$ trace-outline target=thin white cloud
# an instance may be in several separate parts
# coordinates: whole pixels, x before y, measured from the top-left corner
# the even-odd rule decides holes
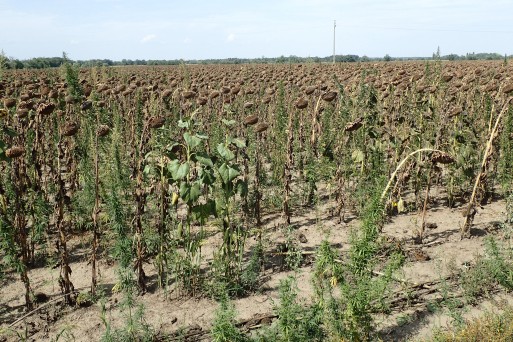
[[[9,32],[9,35],[28,35],[41,32],[51,28],[55,23],[55,16],[47,15],[41,15],[29,12],[6,10],[2,10],[0,13],[0,32]],[[17,28],[13,31],[13,27]]]
[[[232,42],[234,41],[236,37],[234,33],[231,33],[227,36],[226,41],[228,42]]]
[[[0,0],[0,49],[17,58],[58,55],[66,47],[72,58],[81,59],[103,57],[118,60],[125,58],[170,58],[178,56],[190,59],[240,56],[249,57],[289,55],[308,56],[326,56],[332,53],[333,19],[337,21],[336,34],[337,53],[381,57],[387,53],[393,56],[429,56],[439,45],[443,53],[464,53],[474,51],[499,51],[511,54],[511,47],[506,43],[512,31],[513,18],[510,0],[451,0],[361,0],[357,2],[345,0],[295,0],[247,2],[236,2],[228,10],[214,2],[206,2],[203,12],[194,11],[193,2],[183,2],[179,5],[169,2],[162,2],[161,6],[144,6],[133,0],[93,0],[87,3],[54,1],[44,2],[33,2],[33,6],[25,6],[13,0]],[[171,56],[165,46],[176,46]],[[139,49],[133,44],[134,40],[146,49]]]
[[[141,42],[142,43],[146,43],[151,41],[157,38],[158,37],[154,34],[149,34],[145,36],[141,39],[140,43]]]

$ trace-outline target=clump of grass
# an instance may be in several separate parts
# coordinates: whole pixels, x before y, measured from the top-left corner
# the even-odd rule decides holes
[[[483,295],[486,295],[488,291],[492,288],[495,283],[492,275],[490,272],[486,262],[482,258],[478,258],[475,266],[471,268],[465,269],[460,273],[459,284],[464,293],[465,302],[472,305],[477,303],[477,298]]]
[[[385,265],[380,264],[378,258],[381,247],[380,232],[385,220],[385,210],[383,198],[380,194],[386,180],[379,176],[380,165],[376,164],[370,169],[375,181],[370,184],[365,194],[366,204],[362,211],[362,223],[360,229],[352,232],[350,241],[351,245],[347,260],[343,260],[340,268],[336,266],[335,254],[324,243],[320,251],[316,267],[317,285],[318,292],[321,296],[321,303],[325,303],[323,319],[326,329],[334,340],[364,341],[373,339],[375,335],[375,328],[372,313],[387,311],[387,306],[384,299],[390,288],[393,273],[401,266],[404,258],[400,255],[392,255]],[[340,289],[340,295],[335,296],[331,291],[325,291],[329,286]],[[383,275],[375,276],[373,271],[377,268],[381,268]],[[330,280],[328,284],[324,279],[327,275]]]
[[[205,292],[216,300],[223,300],[225,296],[232,297],[243,296],[256,290],[259,286],[261,265],[263,264],[264,252],[263,246],[261,244],[257,244],[252,252],[250,257],[246,264],[242,268],[238,278],[226,278],[224,275],[222,265],[218,265],[222,262],[218,258],[214,260],[212,271],[210,275],[210,280],[205,285]]]
[[[481,317],[471,321],[467,321],[463,326],[455,330],[435,333],[433,337],[427,340],[423,340],[426,342],[456,342],[479,341],[513,341],[513,307],[508,307],[504,312],[499,314],[495,313],[487,313]]]
[[[258,341],[295,341],[299,342],[304,341],[325,341],[326,334],[322,324],[322,309],[320,305],[314,305],[309,307],[302,305],[298,297],[298,291],[296,279],[293,277],[289,277],[280,281],[279,292],[279,304],[274,306],[274,312],[278,317],[277,321],[267,329],[263,330],[256,339]]]
[[[157,334],[148,323],[144,320],[144,309],[143,305],[137,305],[132,313],[130,307],[125,314],[125,325],[113,331],[109,323],[104,319],[104,323],[106,330],[101,340],[106,342],[117,341],[155,341]]]
[[[513,227],[513,191],[508,197],[506,203],[507,201],[506,207],[506,211],[507,215],[505,225],[508,227]]]
[[[249,341],[249,338],[244,335],[235,325],[235,320],[236,312],[233,305],[229,301],[226,295],[221,301],[217,310],[215,314],[213,325],[211,331],[211,336],[213,340],[217,342],[242,342]]]
[[[328,240],[323,240],[317,251],[317,255],[314,268],[313,282],[317,293],[322,299],[325,291],[331,292],[334,287],[341,281],[343,281],[343,268],[338,258],[340,257],[337,253],[335,249],[331,247]]]
[[[285,254],[284,263],[287,268],[291,270],[297,270],[300,266],[303,259],[301,246],[293,234],[293,226],[287,226],[283,228],[285,237],[286,240],[284,244],[280,246]]]
[[[485,246],[486,253],[488,257],[486,261],[490,272],[495,280],[502,286],[508,290],[513,290],[513,254],[510,248],[505,248],[497,243],[497,241],[492,237],[486,239]]]
[[[447,308],[451,316],[458,327],[464,326],[465,322],[461,314],[465,309],[465,305],[473,305],[477,304],[479,298],[489,296],[487,295],[499,286],[509,291],[513,288],[513,255],[510,249],[502,243],[497,242],[492,236],[485,240],[485,255],[477,257],[474,266],[465,269],[461,271],[458,281],[459,287],[463,293],[463,299],[461,300],[454,296],[447,282],[443,280],[441,291],[444,298],[440,305]]]

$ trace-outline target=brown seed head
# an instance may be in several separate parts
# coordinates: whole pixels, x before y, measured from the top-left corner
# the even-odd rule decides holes
[[[17,109],[25,109],[29,110],[33,108],[33,102],[29,101],[22,101],[18,103]]]
[[[97,91],[99,92],[103,92],[109,89],[108,85],[104,84],[97,84]]]
[[[216,90],[214,91],[212,91],[209,96],[210,99],[214,99],[220,96],[220,92]]]
[[[258,123],[255,127],[255,132],[257,133],[261,133],[267,130],[268,128],[268,124],[264,123]]]
[[[162,92],[161,96],[163,99],[167,99],[172,96],[172,91],[171,89],[167,89]]]
[[[41,103],[37,108],[37,112],[42,115],[47,115],[51,114],[54,110],[55,108],[55,104],[51,103],[47,102],[49,103]]]
[[[120,85],[115,88],[114,87],[114,91],[117,93],[120,93],[126,90],[127,88],[128,87],[124,84],[122,84]]]
[[[508,94],[512,92],[513,92],[513,83],[512,83],[505,85],[502,90],[504,92],[502,93]]]
[[[157,116],[159,117],[154,117],[150,118],[148,123],[149,127],[154,129],[159,128],[163,126],[165,122],[165,118],[161,116]]]
[[[92,108],[92,101],[84,101],[81,105],[81,109],[83,110],[87,110]]]
[[[84,92],[84,96],[89,97],[91,94],[93,89],[91,85],[86,85],[85,87],[84,85],[83,92]]]
[[[456,116],[462,113],[463,111],[462,107],[461,106],[457,106],[455,107],[449,112],[448,117],[451,117]]]
[[[337,97],[337,93],[333,91],[329,91],[331,92],[327,92],[322,95],[322,99],[327,102],[332,102]]]
[[[9,158],[16,158],[21,156],[24,154],[25,150],[23,147],[17,146],[12,146],[5,151],[5,155]]]
[[[308,105],[308,101],[304,98],[299,98],[295,103],[296,108],[301,109],[303,109],[307,107]]]
[[[61,134],[68,137],[73,136],[77,133],[80,127],[77,123],[72,122],[68,122],[62,127]]]
[[[5,98],[3,102],[4,102],[4,107],[9,108],[11,108],[15,106],[16,104],[16,99],[12,98]]]
[[[344,130],[347,132],[350,132],[358,130],[359,128],[363,126],[363,118],[361,117],[351,122],[346,125]]]
[[[244,120],[244,124],[245,126],[252,125],[256,124],[258,121],[258,116],[256,115],[249,115],[251,116],[247,116]]]
[[[485,86],[485,91],[490,92],[497,91],[498,89],[498,84],[491,82],[489,84]]]
[[[237,95],[240,91],[241,90],[240,86],[236,86],[232,88],[231,87],[230,93],[234,95]]]
[[[52,90],[49,91],[48,96],[49,98],[54,99],[58,98],[58,94],[59,95],[57,91],[52,89]]]
[[[193,91],[184,91],[183,93],[182,91],[182,96],[186,99],[194,98],[197,94]]]
[[[442,75],[442,79],[444,82],[448,82],[452,80],[453,79],[453,75],[449,74],[444,74],[446,75]]]
[[[199,98],[198,96],[197,103],[197,104],[202,106],[206,104],[208,101],[209,100],[205,97],[201,96]]]
[[[432,155],[431,159],[433,163],[448,164],[454,163],[455,161],[455,159],[447,153],[443,152],[434,152]]]
[[[49,94],[50,90],[51,89],[47,86],[43,86],[40,91],[42,97],[43,96],[47,96]]]
[[[99,137],[103,137],[109,134],[110,130],[109,126],[105,125],[99,125],[98,129],[97,130],[97,134]]]
[[[305,94],[307,95],[311,95],[317,88],[316,86],[310,86],[305,89]]]
[[[19,118],[26,118],[28,116],[29,110],[26,108],[18,108],[16,113]]]
[[[264,104],[268,104],[271,100],[272,98],[269,96],[264,96],[266,97],[262,98],[262,103]]]

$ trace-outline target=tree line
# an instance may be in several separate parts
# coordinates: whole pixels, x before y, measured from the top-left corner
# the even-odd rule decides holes
[[[146,65],[168,65],[191,64],[236,64],[259,63],[263,64],[274,63],[282,64],[287,63],[327,63],[333,61],[333,56],[319,57],[301,57],[292,55],[287,57],[282,55],[278,57],[240,58],[204,59],[195,59],[191,60],[177,59],[164,60],[124,59],[117,61],[106,59],[76,60],[71,62],[76,65],[84,67],[105,66]],[[430,60],[434,59],[451,60],[496,60],[512,58],[513,54],[509,56],[496,53],[473,53],[475,52],[464,55],[451,54],[442,56],[435,54],[431,57],[391,57],[388,53],[383,57],[374,57],[362,56],[351,54],[335,56],[335,62],[361,62],[382,61],[405,60]],[[58,67],[65,63],[67,59],[62,57],[39,57],[23,60],[7,57],[2,52],[0,55],[0,67],[3,69],[41,69],[54,67]]]

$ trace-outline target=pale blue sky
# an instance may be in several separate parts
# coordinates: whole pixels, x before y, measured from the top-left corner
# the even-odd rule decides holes
[[[61,0],[0,0],[0,48],[7,56],[21,59],[60,56],[64,50],[71,59],[199,59],[237,57],[243,58],[287,56],[291,55],[324,57],[332,54],[333,20],[337,20],[336,36],[337,54],[353,54],[382,57],[386,54],[393,56],[430,56],[440,45],[441,53],[493,52],[513,54],[513,0],[364,0],[360,1],[312,0],[195,1],[191,0],[172,1],[96,0],[83,1]]]

